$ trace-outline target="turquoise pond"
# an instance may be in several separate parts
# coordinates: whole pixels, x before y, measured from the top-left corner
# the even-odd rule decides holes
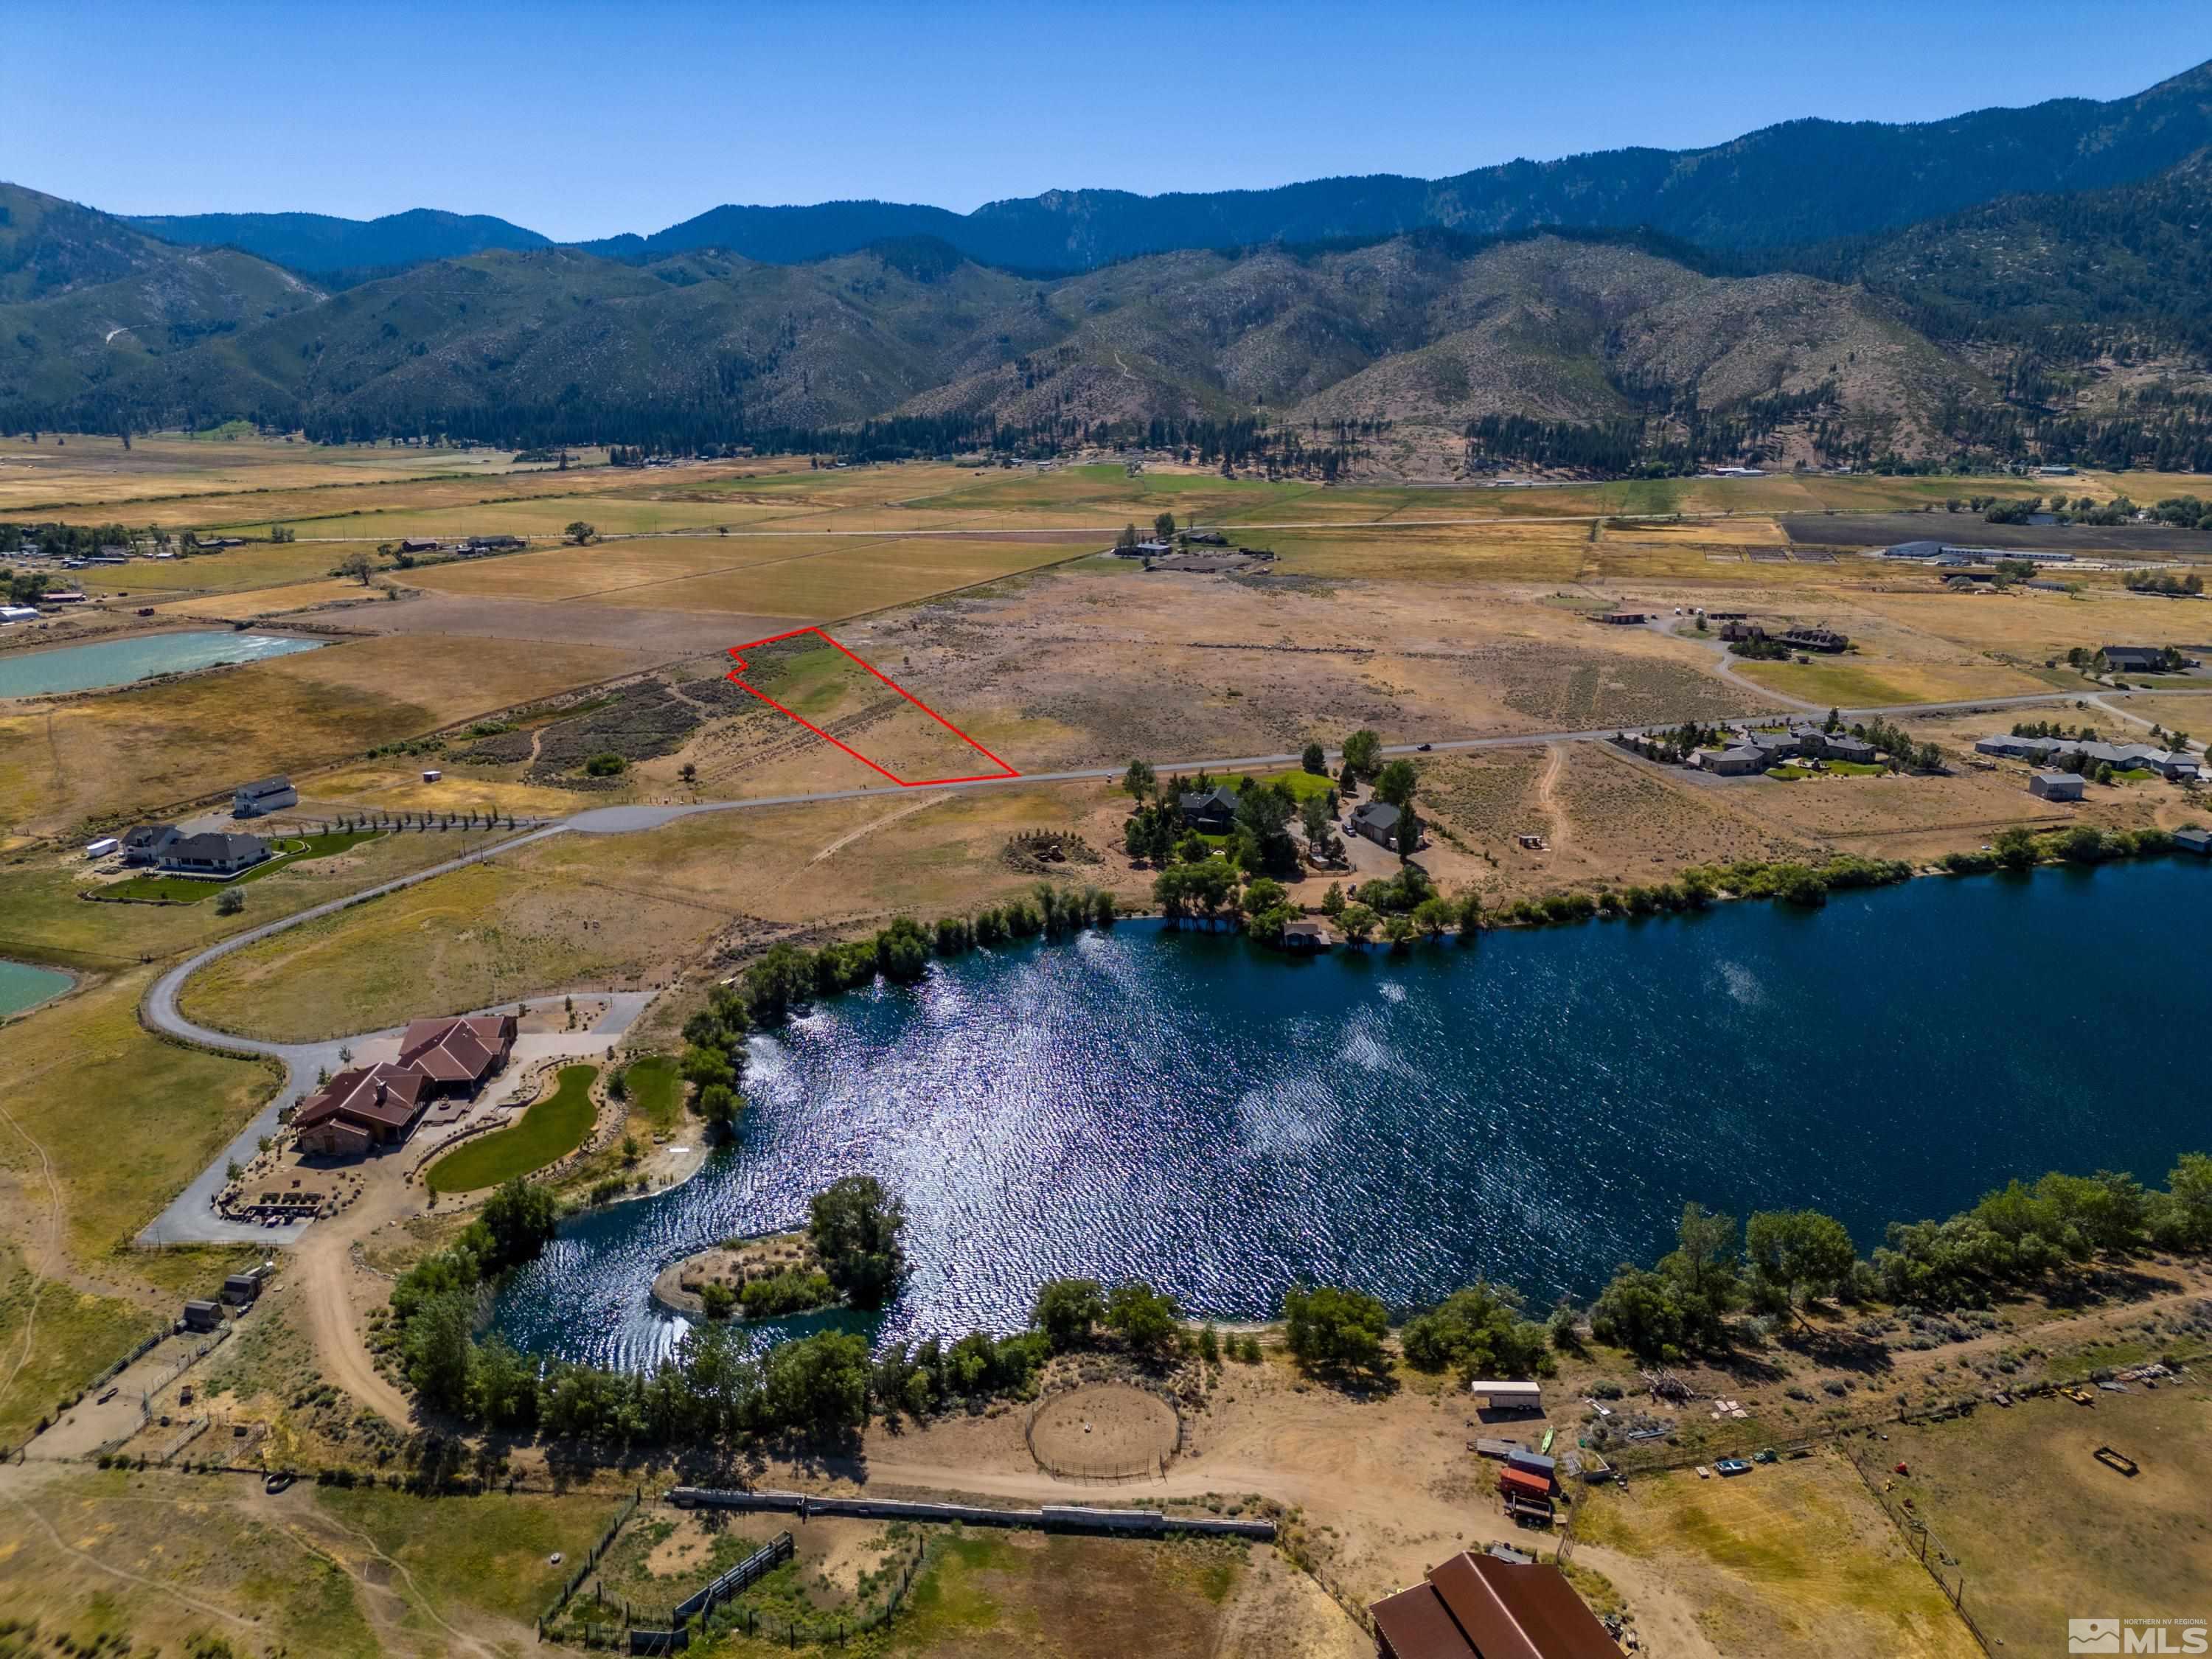
[[[73,981],[68,974],[10,961],[0,960],[0,1019],[34,1006],[69,989]]]
[[[2199,1047],[2212,864],[2177,859],[2026,876],[1929,880],[1838,896],[1818,912],[1745,902],[1684,918],[1486,934],[1475,943],[1289,959],[1226,936],[1130,925],[1060,945],[983,952],[933,966],[923,984],[836,999],[755,1044],[739,1138],[687,1185],[581,1217],[501,1292],[492,1322],[521,1347],[617,1365],[651,1362],[687,1328],[647,1297],[659,1267],[721,1238],[797,1224],[810,1194],[846,1173],[874,1173],[908,1205],[910,1282],[879,1327],[893,1336],[1020,1324],[1038,1282],[1061,1274],[1149,1279],[1204,1316],[1263,1316],[1299,1278],[1351,1284],[1408,1306],[1487,1274],[1536,1298],[1594,1292],[1617,1263],[1659,1255],[1686,1199],[1729,1210],[1814,1206],[1839,1216],[1869,1249],[1887,1221],[1948,1213],[2012,1176],[2110,1167],[2160,1181],[2180,1151],[2212,1148]]]
[[[124,684],[148,677],[234,663],[257,661],[318,648],[322,641],[224,629],[155,634],[61,648],[0,652],[0,698],[82,691]]]

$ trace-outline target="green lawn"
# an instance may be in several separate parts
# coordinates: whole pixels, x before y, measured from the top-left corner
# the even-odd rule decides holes
[[[581,1146],[596,1115],[588,1093],[599,1068],[582,1063],[561,1069],[555,1095],[532,1106],[517,1123],[465,1143],[430,1166],[425,1179],[434,1193],[468,1192],[496,1186],[512,1177],[533,1172]]]
[[[280,840],[275,855],[232,878],[222,879],[175,876],[142,876],[97,890],[95,897],[111,900],[148,900],[183,903],[197,903],[228,887],[258,879],[292,864],[341,853],[383,833],[374,830],[332,832]]]
[[[631,1063],[624,1072],[632,1112],[664,1133],[679,1127],[683,1120],[682,1082],[673,1056],[649,1054]]]
[[[1302,803],[1308,799],[1323,797],[1336,787],[1335,779],[1329,775],[1310,773],[1300,768],[1268,775],[1260,781],[1267,784],[1282,783],[1287,786],[1294,796]]]
[[[1824,769],[1835,775],[1854,776],[1875,776],[1883,775],[1888,769],[1881,764],[1840,762],[1837,761],[1825,761],[1821,763]]]
[[[1805,779],[1814,775],[1810,769],[1795,764],[1782,764],[1771,769],[1765,773],[1766,777],[1784,781],[1796,781]]]

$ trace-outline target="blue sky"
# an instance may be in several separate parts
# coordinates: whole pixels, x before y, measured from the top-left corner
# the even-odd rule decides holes
[[[969,210],[987,200],[1071,185],[1158,191],[1262,186],[1336,173],[1446,174],[1522,155],[1541,158],[1623,145],[1699,146],[1799,115],[1905,121],[2061,96],[2118,97],[2212,57],[2212,8],[2200,0],[2020,0],[1808,6],[1667,6],[1564,0],[1541,4],[1121,4],[781,5],[504,3],[179,4],[15,5],[7,22],[8,100],[0,176],[117,212],[312,210],[364,218],[416,205],[493,213],[563,240],[659,228],[723,202],[789,203],[868,196]]]

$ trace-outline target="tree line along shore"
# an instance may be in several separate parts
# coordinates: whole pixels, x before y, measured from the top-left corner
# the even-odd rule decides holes
[[[2082,1273],[2159,1254],[2200,1257],[2212,1251],[2212,1155],[2185,1153],[2157,1188],[2112,1170],[2013,1182],[1944,1219],[1889,1223],[1883,1244],[1862,1259],[1841,1222],[1814,1210],[1754,1212],[1741,1223],[1692,1201],[1683,1207],[1674,1249],[1647,1267],[1625,1263],[1587,1308],[1564,1298],[1539,1318],[1515,1288],[1480,1280],[1425,1308],[1396,1310],[1356,1287],[1298,1283],[1285,1290],[1277,1312],[1283,1346],[1310,1376],[1343,1385],[1388,1380],[1398,1358],[1413,1370],[1461,1377],[1550,1376],[1560,1354],[1596,1341],[1650,1364],[1745,1358],[1805,1329],[1814,1306],[1942,1315],[2033,1296],[2055,1298]],[[726,1323],[700,1326],[676,1356],[640,1372],[537,1358],[475,1334],[490,1294],[504,1277],[534,1260],[554,1235],[560,1207],[550,1190],[517,1177],[498,1189],[453,1243],[403,1274],[372,1330],[373,1345],[392,1354],[425,1408],[485,1431],[611,1447],[800,1441],[823,1447],[848,1443],[874,1419],[923,1420],[976,1402],[1032,1397],[1046,1364],[1063,1354],[1106,1351],[1146,1367],[1261,1362],[1260,1337],[1192,1322],[1175,1297],[1140,1280],[1050,1279],[1039,1286],[1024,1329],[895,1341],[873,1352],[866,1337],[836,1329],[792,1338],[752,1355]],[[904,1280],[903,1206],[871,1176],[851,1176],[811,1200],[808,1232],[825,1276],[845,1304],[865,1311],[888,1306]]]

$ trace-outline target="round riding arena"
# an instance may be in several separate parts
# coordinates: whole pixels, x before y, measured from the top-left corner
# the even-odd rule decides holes
[[[1122,1479],[1153,1475],[1162,1473],[1178,1451],[1182,1428],[1176,1407],[1160,1395],[1126,1382],[1088,1383],[1049,1395],[1033,1410],[1025,1435],[1038,1466],[1054,1474],[1075,1478]]]

